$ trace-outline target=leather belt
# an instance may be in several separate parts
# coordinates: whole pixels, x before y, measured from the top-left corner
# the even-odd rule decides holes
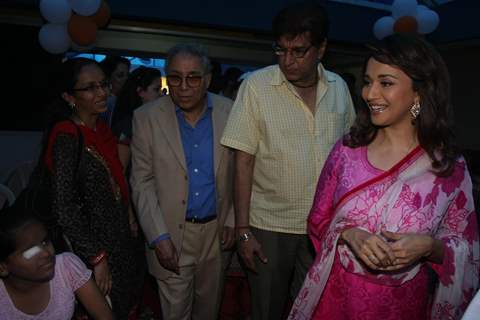
[[[203,217],[204,218],[188,217],[184,220],[187,222],[188,222],[196,224],[204,224],[216,219],[218,217],[214,215],[211,216]]]

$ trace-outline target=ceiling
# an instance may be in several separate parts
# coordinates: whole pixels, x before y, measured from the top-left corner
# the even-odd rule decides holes
[[[111,8],[112,19],[107,28],[99,31],[95,44],[91,49],[98,53],[113,53],[150,57],[161,57],[174,45],[181,42],[196,42],[206,46],[211,57],[223,63],[240,63],[253,66],[268,65],[275,61],[271,49],[272,40],[270,31],[272,18],[281,8],[301,0],[194,0],[172,1],[136,0],[106,0]],[[345,69],[359,65],[363,62],[365,51],[364,43],[375,41],[372,30],[374,24],[379,18],[391,14],[392,0],[309,0],[324,5],[328,12],[330,21],[329,46],[324,61],[327,67]],[[427,36],[428,40],[441,47],[448,48],[452,46],[463,50],[473,46],[480,47],[480,24],[477,20],[480,13],[480,0],[417,0],[422,4],[437,12],[440,18],[440,23],[437,29]],[[38,7],[40,0],[0,0],[0,22],[33,26],[34,34],[44,22],[40,15]]]
[[[248,0],[236,1],[214,0],[155,1],[149,0],[107,0],[111,9],[113,18],[176,24],[177,25],[237,31],[248,31],[268,35],[273,17],[280,8],[299,0]],[[328,10],[331,22],[331,31],[329,36],[330,40],[353,43],[361,43],[374,40],[372,32],[373,25],[381,16],[390,15],[390,10],[393,0],[312,0],[324,5]],[[480,24],[477,19],[480,14],[480,0],[418,0],[419,4],[425,4],[440,15],[440,23],[438,27],[428,38],[434,43],[446,43],[476,39],[480,39]],[[22,6],[37,11],[39,0],[2,0],[0,5],[18,7]]]

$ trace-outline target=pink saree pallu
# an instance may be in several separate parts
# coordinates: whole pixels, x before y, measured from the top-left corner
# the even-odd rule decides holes
[[[479,248],[477,224],[471,190],[471,181],[464,160],[459,158],[450,177],[437,177],[432,171],[431,160],[419,146],[388,171],[381,171],[368,164],[365,147],[353,148],[345,147],[340,140],[332,151],[321,174],[308,223],[309,233],[318,254],[292,307],[289,319],[427,319],[460,319],[465,309],[475,293],[479,280]],[[442,264],[435,264],[422,260],[404,269],[394,272],[376,272],[366,267],[345,244],[338,243],[341,232],[353,226],[379,235],[382,230],[403,233],[428,234],[444,242],[444,258]],[[428,269],[432,269],[438,278],[433,295],[429,294]]]

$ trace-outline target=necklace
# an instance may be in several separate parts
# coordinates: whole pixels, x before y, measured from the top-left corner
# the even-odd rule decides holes
[[[76,114],[75,114],[73,115],[72,116],[72,120],[79,125],[85,126],[85,127],[89,128],[91,127],[87,126],[85,122]],[[92,129],[94,131],[96,131],[96,123]]]

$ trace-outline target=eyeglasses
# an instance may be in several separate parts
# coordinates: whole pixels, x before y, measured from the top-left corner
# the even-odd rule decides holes
[[[108,91],[111,89],[111,85],[109,81],[105,80],[98,83],[93,83],[85,87],[81,88],[74,88],[73,91],[79,91],[86,92],[94,94],[95,93],[99,90],[101,89],[104,91]]]
[[[177,75],[167,75],[167,82],[168,86],[176,87],[181,86],[184,78],[187,85],[187,86],[191,88],[195,88],[199,87],[202,81],[203,77],[203,75],[188,75],[184,77]]]
[[[274,53],[278,56],[285,56],[288,52],[292,52],[291,53],[294,58],[303,58],[306,54],[313,46],[314,45],[311,45],[307,47],[295,47],[290,49],[284,48],[275,43],[272,46]]]

